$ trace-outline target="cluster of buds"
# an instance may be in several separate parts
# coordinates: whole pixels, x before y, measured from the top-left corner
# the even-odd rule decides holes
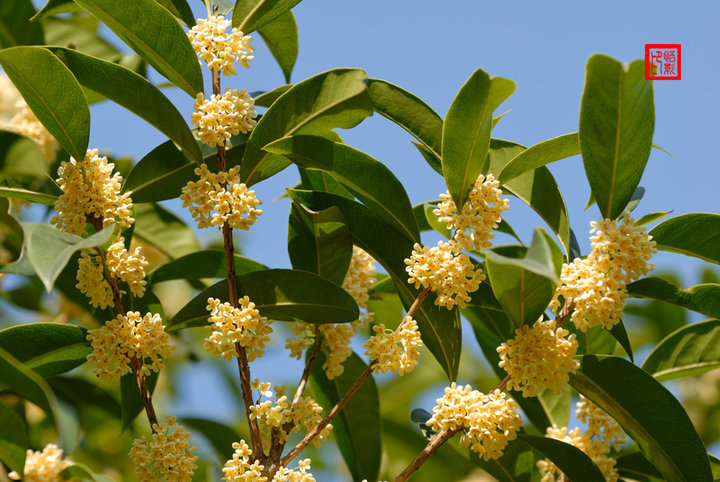
[[[234,27],[228,35],[226,30],[231,24],[230,20],[225,20],[223,16],[212,15],[207,19],[197,19],[197,24],[190,29],[188,36],[195,51],[200,59],[206,62],[209,69],[215,71],[221,71],[225,75],[235,75],[237,72],[234,65],[237,61],[245,68],[249,67],[248,62],[253,59],[252,53],[254,49],[250,44],[252,36],[243,36],[243,32]]]
[[[397,373],[402,376],[406,372],[412,371],[418,362],[419,354],[418,348],[423,346],[417,324],[415,320],[407,316],[395,331],[385,329],[383,323],[372,327],[376,334],[368,339],[364,346],[366,350],[365,354],[374,362],[373,368],[374,374],[390,372]]]
[[[246,441],[242,440],[233,444],[234,453],[232,458],[226,462],[222,470],[224,475],[223,480],[232,481],[268,482],[268,478],[262,475],[264,466],[257,461],[250,463],[252,452]],[[309,471],[311,467],[311,459],[305,459],[298,462],[298,469],[292,469],[282,466],[278,468],[271,482],[315,482],[315,479]]]
[[[26,457],[22,476],[15,471],[9,472],[8,477],[13,480],[22,480],[26,482],[43,482],[64,480],[61,474],[62,471],[73,464],[71,460],[63,457],[63,450],[53,444],[49,444],[41,451],[35,451],[28,449],[26,453]]]
[[[192,453],[197,449],[189,444],[188,439],[190,435],[182,426],[178,424],[175,417],[166,416],[166,422],[161,424],[154,424],[153,433],[150,440],[143,438],[135,439],[129,455],[135,466],[136,477],[138,481],[151,481],[162,480],[180,482],[190,482],[196,467],[197,456]]]
[[[270,340],[268,335],[272,332],[272,321],[260,315],[254,304],[246,296],[238,300],[239,307],[235,308],[229,303],[221,303],[219,299],[209,298],[207,308],[211,313],[209,319],[210,325],[206,326],[208,334],[203,346],[206,350],[222,356],[229,361],[234,357],[238,357],[237,344],[245,348],[249,362],[264,354],[265,343]]]

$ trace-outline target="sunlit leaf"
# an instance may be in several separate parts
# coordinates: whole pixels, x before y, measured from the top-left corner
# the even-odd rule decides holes
[[[149,285],[165,281],[181,279],[223,278],[227,276],[227,271],[224,251],[205,250],[193,252],[170,261],[160,266],[148,274],[147,279]],[[240,274],[265,269],[264,265],[245,257],[235,254],[235,273]]]
[[[663,279],[655,277],[647,277],[634,282],[626,286],[631,297],[652,299],[675,305],[715,318],[720,318],[720,284],[713,284],[709,283],[697,285],[685,290]]]
[[[143,204],[134,204],[135,210],[134,236],[143,241],[159,249],[173,259],[198,251],[200,247],[193,230],[186,225],[176,215],[157,204],[145,203]]]
[[[0,348],[0,384],[25,399],[32,402],[43,410],[48,418],[55,424],[56,422],[55,414],[57,403],[51,390],[45,381],[31,369],[25,365],[3,348]]]
[[[44,43],[43,32],[42,25],[28,21],[36,14],[31,0],[15,0],[0,2],[0,48],[5,48],[20,45],[25,45],[40,44]]]
[[[232,22],[232,26],[237,28],[242,31],[246,35],[270,23],[287,12],[301,0],[237,0],[233,9]]]
[[[649,233],[657,244],[657,248],[661,250],[679,253],[700,258],[720,265],[720,214],[704,213],[688,213],[671,218],[654,227]]]
[[[278,63],[283,73],[286,83],[290,82],[291,75],[298,53],[298,32],[295,18],[291,11],[288,11],[283,14],[259,29],[259,34]]]
[[[520,175],[559,160],[576,155],[580,154],[580,148],[577,133],[570,133],[547,140],[537,144],[520,153],[507,163],[498,177],[501,184],[507,182]]]

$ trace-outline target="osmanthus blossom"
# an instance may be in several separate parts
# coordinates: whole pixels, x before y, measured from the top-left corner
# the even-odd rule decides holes
[[[13,470],[8,475],[9,478],[15,480],[22,480],[26,482],[59,482],[67,480],[59,474],[74,463],[71,460],[63,457],[63,450],[58,447],[54,444],[49,444],[41,451],[35,451],[28,449],[26,453],[26,458],[22,476]]]
[[[222,480],[234,482],[267,482],[268,478],[262,475],[263,466],[257,461],[250,463],[252,451],[248,445],[243,439],[239,442],[235,442],[232,446],[235,451],[232,458],[226,462],[222,470],[224,476]],[[292,469],[280,466],[273,477],[271,482],[315,482],[315,479],[309,471],[311,467],[311,459],[305,459],[298,462],[298,469]]]
[[[254,105],[254,100],[246,90],[232,90],[228,88],[223,94],[216,94],[206,99],[203,93],[198,93],[194,103],[194,111],[191,116],[191,122],[199,128],[197,134],[201,142],[213,147],[224,144],[233,135],[250,131],[256,125],[255,117],[257,116]]]
[[[501,344],[497,349],[500,359],[499,366],[505,370],[509,376],[507,388],[521,391],[524,397],[530,397],[537,396],[543,389],[550,389],[557,393],[561,390],[563,383],[567,382],[570,374],[575,372],[579,366],[579,361],[574,359],[578,344],[574,334],[568,336],[569,332],[562,328],[557,328],[554,320],[537,320],[532,327],[525,325],[515,331],[515,337]]]
[[[199,58],[205,62],[210,70],[222,71],[223,75],[235,75],[237,72],[234,65],[237,61],[245,68],[249,68],[249,63],[253,58],[252,54],[254,49],[250,44],[252,36],[243,36],[243,32],[233,27],[228,35],[226,29],[231,26],[231,21],[221,16],[213,15],[206,19],[197,19],[197,24],[189,30],[188,35],[193,47]]]
[[[220,355],[229,361],[238,356],[236,343],[245,348],[248,360],[252,361],[264,354],[265,343],[270,340],[268,335],[273,332],[271,326],[273,321],[261,316],[252,301],[246,296],[238,300],[239,307],[235,308],[229,303],[221,303],[219,299],[209,298],[207,308],[211,313],[209,320],[210,325],[206,326],[208,334],[204,342],[203,347],[212,353]]]
[[[423,345],[416,321],[410,317],[406,317],[396,331],[386,330],[384,324],[379,324],[373,327],[376,334],[368,339],[364,346],[366,355],[374,362],[373,369],[374,374],[385,373],[389,371],[402,375],[406,372],[411,372],[417,364],[420,355],[418,348]]]
[[[175,417],[166,416],[166,423],[154,424],[154,431],[149,440],[142,438],[135,439],[129,455],[135,466],[135,474],[138,482],[154,482],[158,481],[175,482],[190,482],[197,467],[195,463],[199,458],[192,453],[197,449],[188,442],[189,434],[177,421]]]

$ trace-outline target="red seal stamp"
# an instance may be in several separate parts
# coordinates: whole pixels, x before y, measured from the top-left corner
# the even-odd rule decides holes
[[[681,44],[645,44],[645,80],[681,80]]]

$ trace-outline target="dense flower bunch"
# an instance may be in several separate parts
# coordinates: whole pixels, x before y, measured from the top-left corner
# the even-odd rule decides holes
[[[457,208],[449,192],[439,195],[442,201],[433,212],[437,216],[439,221],[445,223],[447,228],[456,230],[454,238],[461,247],[467,251],[476,251],[482,248],[490,246],[490,241],[494,236],[492,232],[501,220],[502,212],[508,209],[508,200],[500,197],[502,192],[499,188],[499,183],[491,173],[486,176],[480,175],[476,181],[474,187],[470,192],[467,200],[463,206],[462,212],[458,213]]]
[[[67,480],[59,474],[65,469],[74,464],[69,458],[63,458],[63,451],[53,444],[49,444],[41,451],[27,450],[25,463],[22,476],[13,470],[8,475],[9,478],[15,480],[22,480],[26,482],[59,482]]]
[[[376,334],[368,339],[364,346],[366,355],[375,362],[373,366],[374,374],[390,372],[402,374],[412,371],[417,364],[420,353],[417,349],[423,345],[416,321],[408,316],[403,321],[396,331],[386,330],[384,324],[372,327]]]
[[[268,442],[268,437],[273,429],[279,429],[279,435],[282,441],[286,440],[289,435],[304,426],[308,432],[314,429],[322,420],[322,408],[312,397],[300,397],[296,403],[292,405],[288,399],[285,386],[275,387],[275,394],[270,388],[270,383],[262,383],[258,380],[254,380],[251,385],[253,390],[259,390],[261,397],[267,398],[250,407],[250,418],[258,421],[265,442]],[[320,441],[326,439],[332,429],[332,425],[328,424],[313,441],[317,447]],[[286,424],[291,424],[290,430],[286,431]],[[275,401],[269,400],[275,395]]]
[[[148,313],[142,318],[139,312],[128,312],[126,316],[119,315],[114,319],[107,322],[100,328],[88,331],[87,340],[91,342],[93,351],[87,357],[89,363],[96,366],[95,373],[98,378],[108,381],[118,380],[122,375],[131,372],[130,361],[136,358],[141,364],[141,373],[148,376],[151,371],[159,372],[163,364],[162,359],[167,358],[174,347],[171,342],[169,335],[164,331],[160,315]]]
[[[227,223],[231,228],[247,230],[257,221],[258,217],[263,211],[255,208],[262,202],[255,197],[255,190],[248,191],[245,183],[240,183],[239,166],[234,167],[225,172],[213,173],[209,171],[205,163],[193,171],[201,178],[196,182],[190,181],[182,190],[180,198],[183,207],[189,207],[190,212],[200,229],[215,226],[221,227]]]
[[[197,134],[201,142],[213,146],[222,145],[233,135],[250,131],[256,124],[255,118],[256,114],[252,97],[243,89],[239,91],[227,88],[222,95],[218,94],[206,99],[203,93],[198,93],[194,103],[194,111],[191,117],[191,122],[199,128]]]
[[[578,329],[585,331],[595,325],[610,329],[620,321],[627,296],[626,284],[648,273],[654,266],[648,261],[657,250],[654,242],[643,227],[636,226],[627,211],[620,224],[613,220],[606,219],[591,223],[592,228],[590,232],[595,234],[591,239],[591,252],[586,259],[576,259],[571,263],[562,265],[561,284],[557,289],[550,305],[551,310],[560,307],[560,296],[566,301],[573,300],[574,309],[571,319]]]
[[[86,222],[88,215],[102,221],[103,228],[114,222],[128,228],[134,221],[132,217],[132,202],[128,193],[120,194],[122,179],[119,173],[112,174],[114,163],[108,163],[106,157],[99,157],[97,149],[87,150],[85,158],[79,162],[71,157],[69,161],[63,161],[58,171],[59,177],[57,181],[63,193],[55,203],[55,209],[59,215],[53,217],[50,222],[62,230],[73,234],[80,235],[86,234]]]
[[[375,282],[376,266],[376,262],[372,256],[357,246],[353,246],[353,250],[351,260],[346,274],[341,287],[351,295],[360,308],[367,308],[367,302],[369,298],[369,290]]]
[[[486,278],[481,270],[475,268],[468,255],[464,254],[459,254],[460,248],[453,239],[448,242],[439,242],[436,247],[430,248],[416,243],[410,258],[405,260],[406,270],[409,275],[408,283],[412,284],[417,288],[428,288],[437,293],[436,305],[443,306],[450,310],[456,305],[464,308],[471,298],[469,294],[477,290],[480,283]]]
[[[59,148],[59,144],[56,140],[39,121],[15,87],[6,75],[0,73],[0,129],[15,133],[29,138],[34,141],[40,150],[44,159],[49,162],[54,160]]]
[[[140,482],[154,482],[160,480],[171,482],[190,482],[195,471],[197,458],[193,453],[197,447],[191,447],[188,441],[190,435],[182,426],[178,424],[175,417],[166,416],[166,422],[153,427],[154,431],[149,442],[146,438],[135,439],[129,455],[135,466],[136,479]]]
[[[468,446],[485,460],[499,458],[510,440],[515,439],[518,431],[522,424],[522,420],[518,412],[520,408],[515,401],[506,397],[505,393],[495,390],[486,395],[473,389],[468,385],[464,387],[453,382],[450,387],[445,388],[445,395],[437,401],[437,405],[433,408],[434,415],[425,423],[434,430],[456,431],[466,430],[460,440],[460,446]]]
[[[239,442],[235,442],[232,446],[235,451],[232,459],[227,461],[222,470],[224,475],[223,480],[234,482],[267,482],[267,477],[262,476],[263,465],[256,461],[251,464],[250,460],[252,452],[246,441],[242,440]],[[316,482],[312,475],[308,472],[311,467],[311,459],[305,459],[298,462],[298,469],[294,470],[281,466],[273,477],[272,482]]]
[[[625,442],[626,436],[619,424],[607,413],[581,394],[580,399],[576,405],[576,418],[582,422],[587,424],[587,432],[601,442],[609,451],[610,446],[615,450],[619,450],[621,444]]]
[[[234,27],[229,34],[225,31],[231,24],[231,20],[225,20],[223,16],[212,15],[207,19],[197,19],[197,24],[187,33],[195,51],[200,59],[206,62],[209,69],[217,71],[222,71],[223,75],[233,75],[237,73],[234,65],[237,61],[245,68],[249,67],[248,62],[253,59],[252,53],[254,49],[250,44],[252,36],[243,36],[243,32]]]
[[[260,315],[252,302],[246,296],[238,300],[239,308],[235,308],[229,303],[221,303],[219,299],[209,298],[207,308],[211,313],[209,319],[210,325],[205,327],[209,334],[203,345],[206,350],[222,356],[229,361],[238,355],[236,343],[246,349],[248,360],[251,361],[263,355],[266,342],[270,340],[268,335],[272,332],[272,321]]]
[[[551,320],[546,321],[538,320],[532,327],[525,325],[515,331],[515,337],[503,343],[497,348],[500,358],[499,366],[509,374],[508,389],[520,390],[524,397],[536,396],[544,389],[551,389],[555,392],[561,391],[563,383],[568,381],[570,373],[574,373],[579,366],[579,361],[573,359],[577,349],[577,341],[574,334],[568,336],[568,331],[562,328],[555,328],[555,321]]]

